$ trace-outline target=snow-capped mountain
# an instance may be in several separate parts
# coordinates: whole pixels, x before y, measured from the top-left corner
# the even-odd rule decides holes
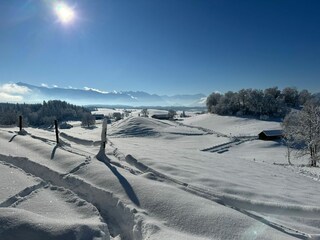
[[[55,99],[64,100],[74,104],[93,104],[116,105],[141,106],[204,106],[203,100],[207,97],[203,94],[186,95],[162,96],[155,94],[151,94],[141,91],[113,91],[107,92],[92,88],[86,87],[84,89],[64,88],[55,87],[51,88],[43,86],[36,86],[20,82],[17,85],[26,87],[30,89],[30,93],[27,97],[26,101],[52,100]]]

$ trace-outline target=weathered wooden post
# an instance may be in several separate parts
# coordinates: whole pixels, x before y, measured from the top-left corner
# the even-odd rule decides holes
[[[56,139],[56,143],[59,144],[59,134],[58,136],[59,133],[58,128],[58,124],[57,120],[54,121],[55,127]]]
[[[101,144],[100,149],[97,155],[96,156],[97,159],[103,162],[109,162],[109,159],[106,157],[105,152],[106,145],[107,139],[107,125],[108,121],[107,118],[104,118],[102,126],[101,139]]]
[[[105,149],[107,140],[107,125],[108,121],[107,118],[104,118],[102,126],[101,141],[101,149]]]
[[[19,132],[22,132],[22,117],[20,114],[19,119]]]

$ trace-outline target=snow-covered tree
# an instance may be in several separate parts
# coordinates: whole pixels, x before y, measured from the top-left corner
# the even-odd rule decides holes
[[[176,114],[177,114],[175,110],[171,109],[169,109],[168,112],[168,117],[171,119],[173,119]]]
[[[260,115],[262,113],[263,103],[263,97],[264,99],[263,91],[261,90],[253,89],[250,94],[249,99],[249,111],[253,113],[255,115]]]
[[[281,98],[280,100],[281,91],[277,88],[279,87],[271,87],[273,88],[268,88],[264,90],[264,96],[262,106],[263,104],[263,114],[270,116],[274,116],[281,115]]]
[[[208,112],[223,115],[230,115],[245,116],[247,115],[259,117],[265,119],[272,117],[284,117],[291,108],[300,109],[304,104],[312,99],[316,98],[316,96],[311,94],[306,90],[299,91],[295,88],[289,87],[285,88],[281,91],[276,87],[272,87],[264,90],[254,89],[241,89],[240,91],[236,92],[229,91],[223,94],[214,92],[207,97],[206,103],[208,110]]]
[[[286,103],[288,107],[297,107],[299,104],[299,93],[297,89],[296,88],[288,87],[287,87],[282,90],[282,95],[285,103]]]
[[[299,104],[302,105],[303,105],[310,100],[312,96],[310,92],[308,90],[304,89],[305,90],[301,90],[299,93]]]
[[[92,114],[91,116],[91,113],[84,113],[82,117],[81,124],[82,126],[90,128],[89,127],[96,125],[95,124],[95,118]]]
[[[206,104],[208,108],[209,112],[214,112],[214,107],[219,103],[221,96],[221,94],[216,92],[211,93],[207,98],[206,103]]]
[[[148,109],[144,108],[146,109],[142,109],[141,112],[141,116],[146,117],[148,117],[149,114]]]
[[[320,158],[320,105],[314,102],[308,102],[301,111],[292,111],[284,118],[283,126],[285,137],[290,144],[294,145],[297,151],[300,156],[305,155],[310,155],[310,165],[315,167],[317,162]]]

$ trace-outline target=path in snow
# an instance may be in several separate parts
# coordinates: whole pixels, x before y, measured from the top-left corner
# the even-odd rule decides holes
[[[0,235],[1,239],[24,239],[28,240],[45,239],[86,239],[91,236],[97,239],[110,239],[110,237],[107,226],[103,221],[97,209],[91,204],[81,199],[73,193],[65,188],[53,186],[48,182],[38,177],[36,177],[9,163],[8,158],[0,154],[0,175],[2,178],[0,184],[1,191],[0,212]],[[12,183],[8,186],[8,180]]]

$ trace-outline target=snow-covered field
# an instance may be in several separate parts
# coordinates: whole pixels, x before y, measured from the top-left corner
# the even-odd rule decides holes
[[[61,130],[60,135],[61,144],[56,146],[54,132],[41,129],[26,128],[27,135],[19,135],[16,128],[0,128],[0,239],[182,239],[320,239],[320,168],[301,167],[300,164],[306,163],[307,159],[291,159],[295,166],[287,166],[286,148],[279,142],[257,140],[254,136],[265,129],[279,129],[281,123],[233,117],[224,117],[210,114],[194,115],[181,121],[162,121],[149,118],[138,117],[138,111],[133,111],[130,117],[108,125],[108,143],[105,151],[100,151],[101,122],[91,129],[81,128],[79,123],[74,123],[73,129]],[[99,109],[99,113],[109,113],[109,110]],[[151,110],[152,114],[162,111]]]

